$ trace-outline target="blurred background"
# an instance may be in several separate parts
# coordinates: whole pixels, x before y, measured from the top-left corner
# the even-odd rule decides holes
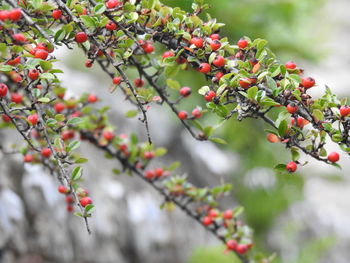
[[[166,212],[159,209],[162,200],[155,192],[138,179],[112,173],[112,169],[118,167],[117,163],[106,159],[91,146],[83,144],[81,150],[89,161],[84,167],[86,181],[82,184],[89,190],[97,208],[96,212],[90,221],[93,232],[92,236],[87,235],[82,221],[66,212],[64,198],[57,193],[57,181],[39,167],[27,164],[23,166],[21,156],[0,155],[0,262],[14,262],[33,263],[48,262],[189,263],[219,263],[238,262],[233,255],[223,253],[224,247],[200,226],[186,217],[181,211]],[[256,120],[245,120],[241,122],[232,119],[220,128],[216,134],[228,142],[227,146],[219,146],[209,142],[195,142],[182,127],[176,117],[167,110],[154,106],[150,111],[151,132],[156,145],[168,147],[169,152],[163,161],[181,160],[183,166],[177,170],[179,174],[187,173],[191,182],[201,186],[213,186],[225,181],[234,184],[232,196],[223,200],[222,206],[226,208],[240,204],[245,207],[244,219],[255,231],[255,248],[268,254],[277,253],[275,263],[348,263],[350,255],[350,183],[348,177],[350,166],[345,155],[341,156],[342,171],[304,157],[310,163],[295,175],[277,174],[271,169],[275,164],[288,162],[291,158],[281,145],[269,144],[265,139],[264,124]],[[234,41],[245,35],[250,37],[267,39],[271,48],[283,62],[293,60],[318,82],[318,86],[312,91],[315,96],[323,93],[326,84],[340,97],[349,96],[350,70],[350,19],[348,13],[350,1],[344,0],[205,0],[212,6],[209,13],[225,24],[222,34]],[[66,72],[62,77],[63,85],[69,88],[68,96],[89,92],[97,94],[103,101],[100,105],[112,105],[111,121],[118,126],[118,132],[134,132],[144,138],[144,126],[135,119],[129,120],[122,117],[131,107],[119,92],[109,94],[110,79],[95,66],[88,71],[84,66],[84,57],[82,53],[61,49],[54,54],[60,59],[60,68]],[[206,82],[194,72],[190,71],[177,77],[183,86],[189,86],[196,90]],[[162,0],[166,4],[190,10],[192,0]],[[12,132],[1,132],[1,143],[20,139]],[[198,105],[204,106],[202,98],[198,98]],[[329,149],[338,149],[330,142]],[[211,117],[207,116],[207,121],[216,122]],[[206,156],[206,151],[211,153],[210,159]],[[130,78],[137,76],[130,72]]]

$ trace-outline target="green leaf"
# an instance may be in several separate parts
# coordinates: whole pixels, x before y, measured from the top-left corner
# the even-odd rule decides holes
[[[66,33],[64,29],[61,29],[57,31],[54,36],[54,42],[57,42],[55,43],[62,41],[65,37]]]
[[[88,159],[84,158],[80,158],[75,161],[76,164],[80,164],[88,162]]]
[[[55,120],[58,120],[56,121],[61,122],[65,120],[65,115],[61,114],[56,114],[55,116]]]
[[[167,153],[167,149],[162,147],[158,148],[157,148],[154,153],[157,157],[165,155]]]
[[[267,84],[268,88],[272,90],[272,91],[276,89],[277,89],[277,85],[275,81],[272,77],[268,76],[266,76]]]
[[[165,76],[168,77],[172,77],[176,76],[180,69],[180,67],[176,64],[172,64],[168,66],[167,66],[165,70]]]
[[[83,22],[85,26],[91,28],[95,29],[96,27],[95,21],[91,16],[85,15],[81,15],[80,18]]]
[[[121,173],[119,169],[114,169],[116,168],[112,169],[112,172],[115,174],[119,175]]]
[[[166,82],[168,87],[176,90],[179,90],[181,87],[180,83],[178,81],[171,79],[167,79]]]
[[[173,163],[168,167],[168,169],[166,170],[172,171],[179,167],[181,164],[181,163],[177,161]]]
[[[78,117],[75,117],[73,118],[69,120],[68,119],[67,125],[72,125],[72,126],[80,124],[82,121],[82,119]]]
[[[68,148],[67,151],[68,152],[70,152],[80,147],[80,143],[81,145],[80,141],[73,141],[71,142],[70,142],[67,148]]]
[[[13,67],[9,65],[0,65],[0,72],[8,72],[13,70]]]
[[[210,92],[210,90],[209,86],[204,86],[202,87],[198,90],[198,92],[199,94],[204,96],[209,90]]]
[[[288,128],[288,124],[286,120],[282,120],[278,128],[278,132],[281,137],[284,137]]]
[[[248,98],[253,100],[253,98],[254,100],[258,92],[258,87],[256,86],[252,86],[254,87],[249,88],[247,92],[247,96]]]
[[[44,97],[42,97],[37,100],[40,102],[45,103],[49,103],[50,102],[50,98]]]
[[[209,140],[215,143],[222,144],[227,144],[227,143],[224,139],[216,137],[212,137],[210,138],[209,139]]]
[[[47,118],[46,124],[50,127],[51,127],[57,124],[57,121],[55,119],[49,118],[48,120]]]
[[[137,110],[129,110],[129,111],[125,113],[125,116],[128,118],[132,118],[136,116],[137,116],[138,112]]]
[[[39,62],[41,67],[44,71],[47,71],[51,69],[52,67],[52,63],[49,61],[42,60]]]
[[[292,160],[295,161],[296,161],[300,158],[300,154],[298,148],[294,147],[291,148]]]
[[[273,168],[276,170],[280,172],[282,172],[286,171],[286,165],[284,164],[278,164]]]
[[[206,137],[208,137],[212,135],[215,129],[213,126],[209,126],[205,127],[203,131]]]
[[[313,111],[313,115],[318,121],[322,121],[324,119],[324,115],[323,115],[322,111],[321,111],[318,109],[314,109]]]
[[[106,7],[104,3],[100,3],[96,5],[94,9],[95,14],[101,14],[105,12],[106,11]]]
[[[50,73],[43,73],[41,74],[40,75],[40,79],[55,79],[55,75],[54,75]]]
[[[241,214],[244,210],[244,207],[240,206],[237,207],[236,206],[233,210],[233,213],[235,217],[236,217]]]
[[[96,207],[92,204],[88,204],[85,208],[85,212],[86,214],[90,214],[94,212],[95,208]]]
[[[74,181],[75,181],[81,178],[82,174],[82,170],[83,171],[81,167],[79,166],[78,166],[74,168],[71,174],[71,180]]]

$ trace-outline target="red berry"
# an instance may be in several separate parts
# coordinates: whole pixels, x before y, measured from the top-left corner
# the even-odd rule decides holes
[[[91,68],[93,65],[93,64],[92,60],[88,59],[87,61],[86,59],[85,65],[87,68]]]
[[[39,75],[39,71],[35,69],[31,69],[30,71],[29,69],[28,76],[31,80],[35,80],[38,79]]]
[[[144,81],[140,78],[136,78],[134,81],[135,86],[140,88],[144,86]]]
[[[5,114],[2,115],[2,120],[6,123],[7,123],[11,122],[11,118]]]
[[[285,66],[287,69],[296,69],[297,66],[296,63],[292,62],[294,61],[290,61],[286,63]]]
[[[272,143],[276,143],[280,141],[279,137],[277,135],[270,133],[267,135],[267,140]]]
[[[147,172],[146,170],[144,174],[145,178],[148,178],[146,179],[151,180],[155,178],[156,176],[154,171],[152,170],[147,170]]]
[[[298,107],[296,104],[293,103],[289,103],[291,104],[288,104],[286,108],[287,110],[290,114],[294,114],[296,111],[297,113]]]
[[[225,65],[225,61],[224,57],[220,56],[218,56],[214,59],[213,64],[217,67],[223,67]]]
[[[203,46],[204,41],[203,38],[202,38],[195,37],[191,39],[190,44],[192,44],[196,46],[198,48],[204,47]]]
[[[154,46],[152,44],[148,43],[146,43],[146,44],[142,46],[145,53],[149,54],[153,52],[154,50]]]
[[[155,157],[154,153],[150,151],[146,151],[145,153],[144,151],[144,158],[149,160]]]
[[[108,22],[105,27],[106,27],[107,30],[112,31],[117,29],[117,24],[116,24],[112,21],[111,20],[109,21]]]
[[[340,157],[339,153],[335,152],[331,152],[330,154],[329,152],[328,159],[329,161],[333,163],[337,162],[338,160],[339,162]]]
[[[4,21],[8,19],[9,19],[10,12],[6,10],[0,10],[0,21]]]
[[[187,119],[188,113],[185,111],[181,111],[178,113],[178,117],[182,120],[183,120]]]
[[[46,60],[48,56],[48,52],[45,50],[41,49],[37,49],[34,56],[36,57],[34,58],[40,58],[38,59]]]
[[[55,108],[56,113],[60,113],[65,109],[65,105],[62,103],[59,102],[54,105],[54,110]]]
[[[221,42],[219,40],[215,40],[211,42],[210,45],[211,49],[214,51],[218,50],[221,46]]]
[[[192,115],[195,119],[196,119],[200,118],[202,115],[201,111],[197,108],[195,108],[194,110],[193,108]]]
[[[87,41],[88,37],[86,33],[84,32],[80,32],[76,33],[75,37],[75,41],[78,43],[83,43]]]
[[[184,97],[188,97],[191,93],[192,92],[190,87],[182,87],[179,91],[180,95]]]
[[[11,96],[11,101],[16,103],[18,104],[22,103],[23,99],[23,96],[21,94],[17,93],[12,93]]]
[[[0,98],[2,98],[6,96],[8,92],[8,88],[6,84],[0,83]]]
[[[181,57],[181,56],[177,58],[176,61],[178,64],[183,64],[187,62],[187,59],[183,57]]]
[[[67,195],[65,198],[67,204],[70,204],[74,202],[73,196],[71,195]]]
[[[48,51],[48,48],[46,44],[44,43],[39,43],[36,45],[36,49],[40,49]]]
[[[89,197],[84,197],[80,199],[80,202],[81,206],[85,207],[90,204],[92,204],[92,199]]]
[[[240,254],[245,254],[248,250],[248,246],[245,244],[238,244],[236,248],[236,252]]]
[[[121,77],[114,77],[112,81],[113,81],[113,84],[118,85],[119,85],[121,81]]]
[[[315,79],[314,79],[311,77],[305,77],[307,78],[302,78],[301,82],[302,86],[306,89],[308,89],[314,86],[315,84]]]
[[[215,98],[216,94],[215,91],[209,90],[211,91],[208,91],[205,95],[205,97],[204,97],[206,101],[210,102],[211,101]]]
[[[115,136],[113,132],[111,131],[105,131],[103,132],[103,136],[107,141],[111,141]]]
[[[243,49],[247,47],[248,45],[248,41],[242,38],[243,39],[240,39],[237,43],[238,47],[241,49]]]
[[[209,64],[207,63],[201,63],[199,67],[199,71],[204,74],[208,74],[209,73],[211,68]]]
[[[58,190],[58,192],[63,194],[67,192],[67,190],[65,186],[61,185],[59,185]]]
[[[41,155],[46,158],[49,158],[50,157],[52,153],[50,148],[43,148],[41,151]]]
[[[18,34],[13,34],[12,36],[15,41],[18,42],[23,43],[21,42],[26,42],[26,39],[24,35],[20,33],[16,33]]]
[[[71,205],[67,205],[67,211],[69,212],[73,212],[74,211],[74,207]]]
[[[14,22],[18,21],[20,20],[22,16],[22,12],[21,9],[17,8],[16,9],[12,9],[9,13],[9,19],[13,21]]]
[[[219,34],[211,34],[210,36],[211,40],[219,40],[220,38]]]
[[[215,76],[218,81],[224,76],[224,73],[222,72],[217,72]]]
[[[88,98],[88,102],[90,103],[94,103],[98,101],[98,97],[94,94],[89,94]]]
[[[116,7],[120,4],[119,1],[115,0],[110,0],[106,2],[106,7],[109,9],[115,8]]]
[[[254,67],[255,65],[259,63],[259,60],[255,58],[253,58],[249,60],[250,64]]]
[[[223,218],[227,220],[234,218],[233,217],[233,211],[231,210],[226,210],[223,214]]]
[[[24,155],[23,161],[27,163],[33,162],[34,160],[34,159],[33,155],[29,154],[25,154],[27,155]]]
[[[346,106],[342,106],[340,109],[340,115],[343,117],[345,117],[349,115],[350,113],[350,107]],[[1,94],[0,96],[1,98]]]
[[[8,61],[7,63],[8,65],[12,65],[12,66],[16,65],[20,63],[21,57],[19,56],[13,59]]]
[[[34,127],[38,122],[38,116],[35,112],[35,114],[29,115],[27,118],[28,122],[30,122]]]
[[[158,177],[158,178],[163,176],[164,170],[161,168],[156,168],[154,171],[156,177]]]
[[[64,130],[63,132],[62,130],[61,137],[63,140],[68,140],[74,138],[75,134],[74,131],[70,130]]]
[[[232,250],[236,250],[238,244],[236,240],[228,240],[226,243],[226,245],[227,249]]]
[[[170,57],[174,57],[174,52],[172,51],[166,51],[165,53],[164,51],[162,58],[163,56],[163,59]]]
[[[302,128],[307,124],[309,123],[308,121],[301,117],[298,117],[297,120],[297,127]],[[291,121],[291,124],[293,125],[295,124],[295,120],[294,117]]]
[[[291,173],[294,173],[297,169],[297,164],[294,162],[289,162],[286,166],[286,170]]]
[[[212,209],[208,212],[208,216],[211,218],[215,218],[219,215],[218,214],[217,210],[213,209]]]
[[[239,82],[240,87],[245,88],[243,89],[248,89],[250,87],[251,83],[249,79],[247,78],[243,79],[242,78]]]
[[[56,20],[60,19],[62,16],[62,11],[58,9],[54,10],[52,12],[52,17]]]
[[[207,216],[202,219],[202,224],[206,226],[208,226],[212,224],[213,223],[213,219],[211,217]]]

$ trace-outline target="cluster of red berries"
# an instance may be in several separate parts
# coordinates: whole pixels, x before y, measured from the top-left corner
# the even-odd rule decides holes
[[[202,217],[202,224],[205,226],[209,226],[215,224],[215,223],[220,224],[222,223],[224,227],[228,227],[232,222],[233,217],[234,215],[232,210],[227,210],[223,212],[219,212],[221,211],[212,208],[207,211],[206,215]],[[246,244],[236,242],[238,241],[234,239],[230,239],[226,241],[226,246],[228,250],[230,250],[235,251],[240,254],[244,254],[251,248],[253,244],[251,242]],[[236,223],[239,224],[239,222]]]
[[[170,175],[169,171],[164,171],[164,169],[162,168],[157,168],[153,169],[144,171],[144,177],[149,180],[159,179],[160,178],[165,177]]]
[[[20,20],[22,17],[22,13],[21,9],[17,8],[10,10],[0,10],[0,21],[4,21],[9,20],[12,22],[16,22]]]
[[[149,54],[153,52],[154,51],[154,47],[152,43],[153,42],[148,41],[140,40],[138,41],[143,50],[146,54]]]
[[[69,212],[73,212],[74,210],[74,205],[73,207],[74,201],[74,197],[70,194],[70,190],[64,186],[62,185],[61,184],[58,188],[58,192],[66,195],[66,198],[65,198],[67,205],[67,211]],[[86,207],[87,205],[92,204],[92,200],[88,195],[88,191],[84,189],[79,189],[78,193],[79,201],[79,202],[82,207]]]

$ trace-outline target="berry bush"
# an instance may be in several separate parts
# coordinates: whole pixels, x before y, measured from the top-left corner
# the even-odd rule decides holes
[[[339,152],[327,152],[326,142],[333,142],[339,146],[339,150],[349,153],[350,108],[345,99],[338,99],[327,86],[323,95],[318,98],[310,97],[308,90],[318,88],[316,79],[309,76],[294,62],[281,63],[268,47],[266,40],[244,37],[233,43],[219,32],[224,25],[208,15],[202,16],[209,7],[203,0],[193,0],[191,13],[161,4],[158,0],[86,0],[82,1],[64,0],[45,1],[41,0],[3,0],[0,5],[0,112],[2,116],[1,129],[15,129],[24,141],[13,150],[23,155],[23,162],[42,165],[58,179],[58,192],[65,196],[68,211],[84,220],[87,230],[91,232],[88,219],[93,216],[94,208],[93,198],[83,186],[83,163],[89,161],[77,151],[81,143],[90,143],[108,157],[119,161],[123,169],[115,172],[135,175],[158,191],[164,200],[163,206],[175,205],[213,234],[244,262],[271,262],[274,257],[264,256],[253,249],[252,230],[239,219],[243,207],[220,209],[219,199],[228,194],[231,189],[231,184],[200,188],[188,182],[186,177],[177,175],[175,170],[180,163],[176,162],[169,166],[149,167],[151,161],[165,154],[167,149],[157,146],[156,138],[152,138],[147,115],[150,105],[156,104],[170,108],[194,140],[226,144],[224,140],[213,135],[219,124],[207,125],[200,119],[205,115],[212,115],[220,124],[235,118],[240,121],[246,118],[259,119],[266,123],[267,143],[282,143],[291,154],[291,159],[275,166],[276,172],[293,173],[306,164],[302,156],[309,156],[327,164],[339,167]],[[123,97],[136,107],[125,114],[129,118],[138,116],[146,131],[146,138],[138,138],[133,134],[119,134],[107,118],[108,106],[100,108],[95,105],[100,99],[96,94],[87,94],[74,98],[66,98],[59,76],[63,71],[55,67],[55,51],[60,45],[72,49],[81,48],[86,56],[85,66],[90,69],[95,63],[109,76],[113,89],[109,91]],[[183,86],[175,77],[186,70],[195,70],[208,84],[200,88]],[[129,69],[137,69],[138,77],[132,80],[128,75]],[[204,107],[195,104],[194,96],[202,98]],[[183,109],[184,100],[193,107],[189,112]],[[8,150],[1,146],[4,153]]]

